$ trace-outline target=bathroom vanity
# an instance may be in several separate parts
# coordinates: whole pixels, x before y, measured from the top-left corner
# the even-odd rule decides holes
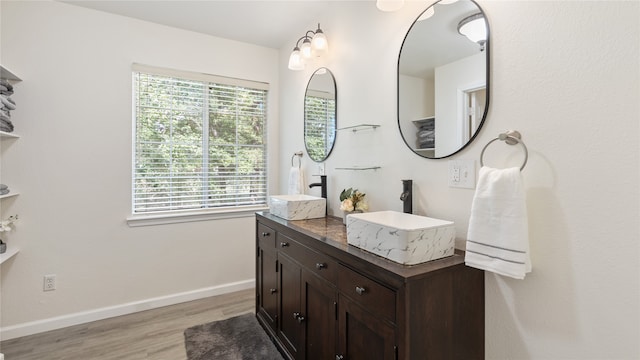
[[[347,244],[346,229],[340,218],[328,217],[306,220],[287,221],[265,212],[256,213],[256,315],[259,322],[283,353],[290,359],[334,359],[338,360],[375,359],[484,359],[484,272],[464,265],[464,253],[457,251],[453,256],[416,265],[408,266],[398,264]]]

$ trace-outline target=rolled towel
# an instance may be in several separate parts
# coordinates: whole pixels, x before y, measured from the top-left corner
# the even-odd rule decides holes
[[[4,107],[5,108],[9,110],[14,110],[16,109],[16,105],[15,102],[5,95],[0,94],[0,101]]]
[[[0,190],[0,195],[5,195],[9,193],[11,191],[8,189],[4,189],[6,190]]]
[[[531,264],[529,250],[528,224],[525,193],[521,175],[519,168],[497,169],[482,167],[479,172],[479,179],[472,205],[467,238],[465,258],[466,265],[518,279],[523,279],[526,273],[531,272]]]
[[[5,184],[0,184],[0,190],[4,190],[8,189],[8,186]]]
[[[13,86],[8,80],[4,79],[0,79],[0,85],[1,85],[7,89],[9,91],[13,91]]]

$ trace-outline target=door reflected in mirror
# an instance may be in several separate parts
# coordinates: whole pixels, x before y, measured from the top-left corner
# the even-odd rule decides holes
[[[329,156],[334,146],[336,134],[336,86],[333,74],[327,68],[318,68],[311,77],[307,86],[305,95],[304,118],[304,140],[307,153],[312,160],[316,162],[322,162]]]
[[[489,102],[489,27],[482,9],[473,1],[469,0],[438,1],[425,10],[412,25],[407,34],[400,51],[398,63],[398,122],[400,131],[405,142],[415,153],[428,158],[442,158],[450,156],[461,150],[474,139],[485,120]]]

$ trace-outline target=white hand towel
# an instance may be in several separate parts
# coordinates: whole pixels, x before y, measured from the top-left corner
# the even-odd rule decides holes
[[[304,194],[304,175],[302,169],[295,167],[291,167],[289,176],[288,189],[288,195]]]
[[[479,172],[479,178],[472,206],[468,232],[465,257],[466,265],[518,279],[524,279],[526,273],[531,272],[531,264],[529,250],[528,227],[525,192],[519,168],[497,169],[482,167]]]

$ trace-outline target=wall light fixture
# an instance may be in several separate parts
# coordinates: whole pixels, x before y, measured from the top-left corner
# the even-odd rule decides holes
[[[321,57],[328,54],[328,42],[326,36],[321,29],[319,23],[316,31],[308,30],[305,35],[298,40],[290,56],[288,66],[289,70],[303,70],[305,66],[305,63],[316,57]],[[299,45],[301,40],[303,45]]]
[[[458,25],[458,32],[462,35],[466,36],[470,41],[480,44],[480,51],[483,51],[487,38],[487,29],[485,17],[482,13],[476,13],[465,18],[460,21]]]

